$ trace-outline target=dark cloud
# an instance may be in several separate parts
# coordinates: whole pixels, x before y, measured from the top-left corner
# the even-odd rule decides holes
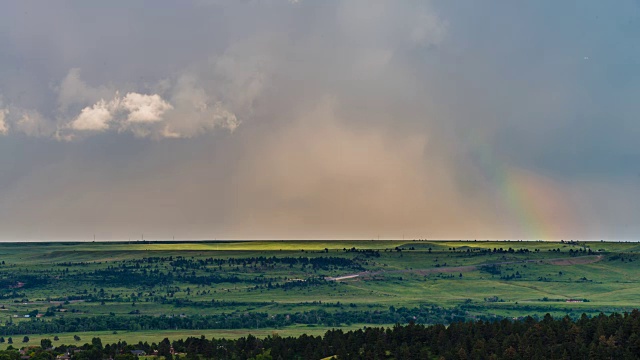
[[[202,0],[190,2],[153,1],[92,4],[80,1],[50,3],[23,1],[4,4],[0,20],[0,239],[79,239],[93,236],[120,240],[146,233],[148,238],[314,238],[434,237],[449,238],[634,238],[640,231],[632,220],[639,214],[639,170],[634,168],[640,153],[635,141],[640,128],[635,119],[638,89],[637,5],[632,2],[571,4],[546,1],[524,4],[502,1],[462,4],[443,1],[213,1]]]

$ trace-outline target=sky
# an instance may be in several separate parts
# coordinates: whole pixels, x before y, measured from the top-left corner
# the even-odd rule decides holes
[[[227,239],[396,239],[637,240],[640,236],[640,159],[640,1],[525,1],[241,0],[40,1],[19,0],[0,3],[0,241],[108,240]]]

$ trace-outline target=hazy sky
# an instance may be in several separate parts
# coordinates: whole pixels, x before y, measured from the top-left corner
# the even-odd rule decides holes
[[[19,0],[0,3],[0,240],[58,240],[119,239],[180,239],[331,238],[608,239],[635,240],[640,232],[640,1],[496,1],[363,1],[261,0],[35,1]]]

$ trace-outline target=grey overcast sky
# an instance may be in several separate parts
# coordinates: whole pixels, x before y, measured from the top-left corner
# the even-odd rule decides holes
[[[316,0],[54,1],[8,0],[0,4],[0,240],[91,240],[139,239],[220,239],[409,238],[496,239],[602,239],[637,240],[640,232],[640,1],[612,1],[447,1]]]

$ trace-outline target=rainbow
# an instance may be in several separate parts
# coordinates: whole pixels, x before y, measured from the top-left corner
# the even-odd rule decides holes
[[[499,214],[504,214],[504,222],[507,238],[515,240],[559,240],[575,229],[575,219],[570,206],[571,202],[558,182],[540,173],[506,165],[494,157],[490,151],[486,151],[486,146],[479,146],[480,151],[472,154],[473,163],[478,171],[485,179],[486,187],[490,189],[491,198],[495,201],[496,209]]]

